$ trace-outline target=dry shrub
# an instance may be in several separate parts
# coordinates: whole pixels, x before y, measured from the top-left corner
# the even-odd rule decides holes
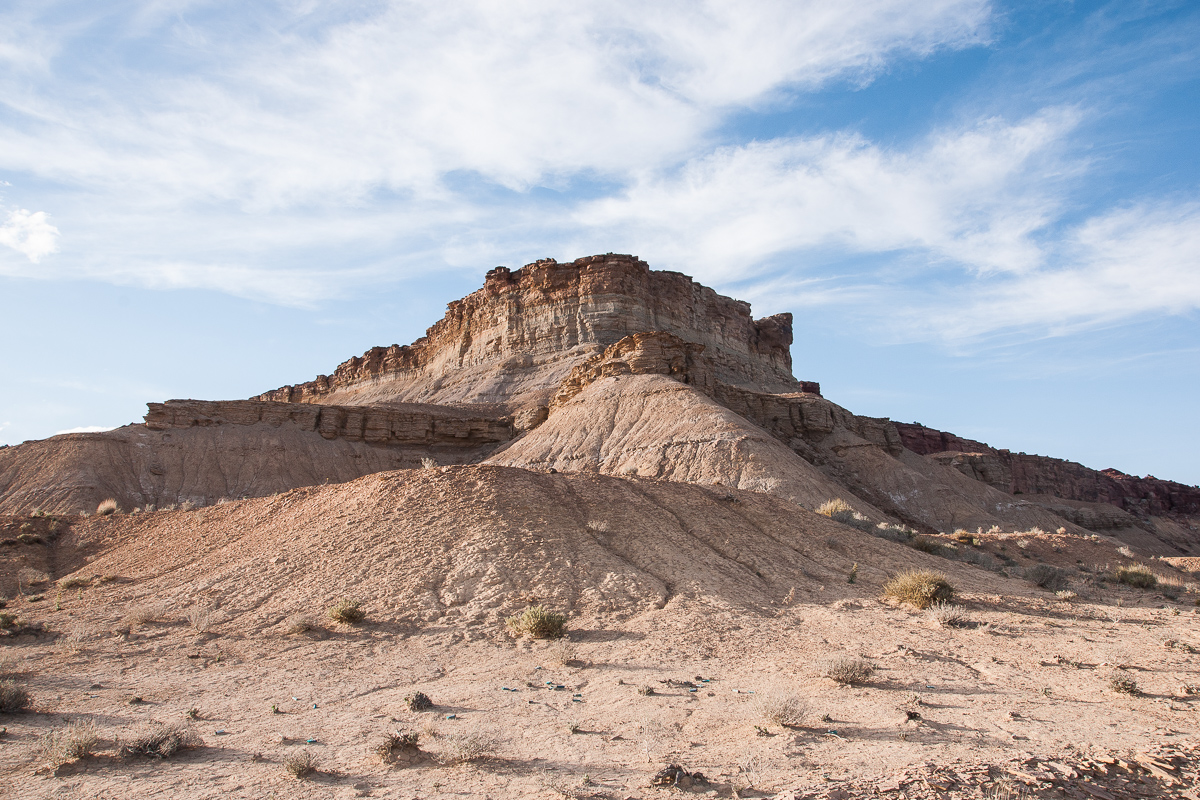
[[[854,510],[847,502],[840,498],[828,500],[817,507],[816,513],[832,518],[839,514],[843,514],[850,513]]]
[[[0,713],[15,713],[27,710],[32,703],[32,697],[24,687],[17,685],[13,679],[0,681]]]
[[[926,615],[930,622],[938,627],[949,628],[966,628],[971,626],[973,622],[968,612],[962,607],[944,603],[938,603],[927,609]]]
[[[90,638],[90,631],[86,625],[80,624],[76,624],[69,633],[62,636],[55,642],[55,649],[61,653],[78,653],[82,651],[84,643]]]
[[[397,754],[405,751],[412,752],[417,751],[419,734],[411,731],[401,731],[387,734],[384,739],[375,749],[376,755],[385,763],[392,763],[396,760]]]
[[[428,457],[422,457],[420,460],[423,469],[430,470],[439,468],[438,462],[434,458]]]
[[[36,569],[28,567],[22,567],[17,571],[18,583],[28,586],[38,585],[50,582],[50,576],[46,573]]]
[[[90,577],[78,576],[69,576],[58,581],[58,587],[63,590],[68,590],[74,588],[90,587],[92,579]]]
[[[839,498],[826,501],[816,508],[816,513],[826,516],[835,521],[865,531],[871,531],[874,525],[867,517],[854,510],[847,502]]]
[[[413,694],[406,697],[405,701],[409,710],[416,712],[432,709],[434,705],[429,697],[423,692],[418,691]]]
[[[455,764],[469,763],[493,757],[503,741],[496,732],[487,729],[480,728],[458,733],[447,734],[442,737],[442,747],[441,756],[444,763]]]
[[[936,540],[922,536],[916,536],[909,542],[910,546],[919,551],[934,555],[941,555],[944,549],[944,545]]]
[[[821,675],[844,685],[853,685],[867,682],[874,671],[874,666],[869,662],[861,658],[846,656],[832,658],[824,664]]]
[[[1125,675],[1115,675],[1110,679],[1109,686],[1113,692],[1131,695],[1136,695],[1140,693],[1138,685],[1134,679]]]
[[[289,634],[299,634],[311,631],[317,629],[317,624],[310,618],[306,616],[297,614],[289,617],[285,622],[285,631]]]
[[[1139,563],[1135,564],[1118,566],[1114,571],[1113,576],[1119,582],[1137,588],[1147,589],[1152,588],[1158,583],[1157,578],[1148,566]]]
[[[575,643],[564,637],[555,642],[550,649],[554,661],[561,665],[568,665],[575,662],[578,654],[578,649]]]
[[[1025,570],[1025,578],[1039,587],[1056,592],[1067,588],[1069,583],[1067,574],[1064,570],[1045,564],[1039,564]]]
[[[528,608],[522,613],[514,615],[507,620],[506,624],[508,628],[518,635],[526,634],[535,639],[559,639],[566,633],[566,619],[564,615],[548,610],[542,606],[536,605]]]
[[[119,751],[122,757],[138,755],[160,758],[167,758],[182,750],[203,746],[203,742],[197,733],[185,723],[166,724],[155,722],[143,730],[136,733],[130,738],[120,741]]]
[[[318,760],[310,751],[305,750],[291,753],[284,758],[283,765],[286,771],[297,778],[303,778],[318,771]]]
[[[200,605],[194,605],[186,613],[186,618],[192,628],[199,633],[204,633],[208,631],[214,623],[214,613],[212,609],[206,606]]]
[[[906,571],[897,575],[883,587],[885,596],[920,609],[925,609],[935,604],[950,602],[955,590],[942,573],[931,571]]]
[[[1062,590],[1055,592],[1055,596],[1060,600],[1067,602],[1069,602],[1077,598],[1078,596],[1076,592],[1069,590]]]
[[[810,705],[807,700],[795,694],[788,693],[782,690],[774,690],[756,696],[755,711],[757,717],[772,723],[786,727],[797,727],[802,725],[810,710]]]
[[[336,622],[348,624],[355,624],[362,621],[367,614],[362,608],[362,601],[348,597],[343,597],[327,609],[327,614],[329,618]]]
[[[117,512],[119,508],[117,501],[113,498],[108,498],[103,501],[97,506],[96,513],[103,516],[111,515]]]
[[[144,604],[133,607],[121,619],[120,624],[125,626],[142,625],[157,620],[163,616],[165,610],[163,606],[156,604]]]
[[[37,750],[39,761],[51,769],[55,769],[64,764],[90,756],[99,740],[98,729],[92,720],[72,722],[61,728],[52,729],[39,739]]]

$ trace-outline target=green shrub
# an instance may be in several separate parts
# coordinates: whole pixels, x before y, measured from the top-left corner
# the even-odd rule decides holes
[[[944,574],[930,571],[907,571],[897,575],[884,586],[885,596],[924,610],[935,604],[946,603],[953,599],[954,589],[948,582]]]
[[[1114,572],[1114,578],[1121,583],[1138,588],[1147,589],[1152,588],[1158,583],[1157,578],[1148,566],[1140,564],[1118,566]]]
[[[938,541],[927,537],[917,536],[910,541],[910,546],[922,552],[934,555],[941,555],[945,547]]]
[[[528,608],[522,613],[514,615],[508,619],[506,623],[510,630],[519,635],[526,634],[535,639],[559,639],[566,633],[566,619],[564,615],[548,610],[542,606],[536,605]]]

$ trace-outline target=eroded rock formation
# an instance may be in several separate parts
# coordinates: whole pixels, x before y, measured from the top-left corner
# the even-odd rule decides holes
[[[905,447],[1010,494],[1044,495],[1084,502],[1109,504],[1140,517],[1172,515],[1194,515],[1200,513],[1200,488],[1155,478],[1131,476],[1113,469],[1094,470],[1072,461],[993,448],[986,444],[916,424],[896,423],[896,428]]]
[[[791,373],[792,317],[786,313],[754,321],[748,303],[725,297],[679,273],[653,270],[635,256],[606,254],[560,264],[552,259],[540,260],[515,271],[500,266],[488,273],[483,288],[449,305],[446,315],[411,346],[376,347],[339,365],[331,375],[267,392],[254,399],[299,403],[357,404],[390,402],[501,403],[511,408],[545,405],[574,367],[629,335],[655,331],[668,332],[690,343],[702,345],[716,380],[763,391],[795,391],[799,388]]]

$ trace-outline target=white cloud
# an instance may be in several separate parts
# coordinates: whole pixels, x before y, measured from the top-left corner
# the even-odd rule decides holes
[[[920,305],[908,315],[908,327],[919,336],[934,336],[949,340],[968,339],[1016,329],[1036,329],[1053,336],[1140,317],[1200,312],[1200,203],[1137,205],[1094,217],[1069,234],[1056,253],[1056,266],[1001,280],[961,287],[941,298],[941,312]]]
[[[154,32],[193,59],[190,70],[172,72],[170,64],[135,73],[126,63],[113,64],[104,85],[74,84],[39,92],[11,78],[3,88],[23,122],[0,127],[0,167],[27,170],[73,184],[160,193],[172,205],[195,199],[227,201],[255,211],[360,199],[379,188],[438,197],[443,174],[465,170],[518,190],[580,172],[621,175],[690,153],[730,108],[768,102],[775,91],[790,87],[814,88],[842,75],[863,81],[894,57],[979,42],[991,12],[985,0],[877,0],[841,6],[820,2],[675,2],[651,6],[631,0],[596,0],[565,5],[547,0],[500,4],[480,0],[463,4],[394,3],[358,7],[353,19],[335,20],[278,7],[250,30],[240,15],[189,18],[186,10],[166,18],[142,3],[138,26],[165,25]],[[124,45],[145,48],[141,37]]]
[[[5,223],[0,226],[0,243],[21,253],[34,263],[39,262],[42,257],[58,252],[59,230],[49,223],[45,212],[31,212],[21,209],[10,213]]]
[[[966,130],[943,132],[909,150],[888,150],[854,135],[779,139],[723,149],[688,163],[678,173],[649,172],[621,196],[597,200],[580,210],[577,221],[591,229],[587,241],[624,240],[655,263],[693,272],[711,281],[744,279],[781,254],[800,261],[804,252],[828,246],[860,253],[915,250],[927,259],[951,261],[977,271],[1026,271],[1037,268],[1043,256],[1034,234],[1057,214],[1060,194],[1054,188],[1062,173],[1073,168],[1058,155],[1061,143],[1076,121],[1073,111],[1053,109],[1013,125],[993,118]]]

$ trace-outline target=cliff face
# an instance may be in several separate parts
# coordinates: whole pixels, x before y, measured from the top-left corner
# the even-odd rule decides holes
[[[252,400],[224,401],[171,400],[164,403],[149,403],[145,426],[152,430],[162,430],[221,425],[255,425],[260,423],[276,427],[287,424],[298,427],[301,431],[318,433],[325,439],[341,439],[384,445],[435,445],[474,446],[498,443],[511,439],[514,433],[513,423],[507,418],[468,415],[446,407],[411,405],[397,408],[314,406]]]
[[[800,390],[791,373],[792,316],[786,313],[754,321],[748,303],[722,296],[679,273],[652,270],[635,256],[609,254],[582,258],[565,265],[547,258],[514,271],[499,267],[488,273],[483,288],[449,305],[447,314],[411,346],[376,347],[339,365],[330,376],[264,393],[254,399],[296,403],[365,404],[395,402],[425,402],[445,404],[500,403],[511,409],[546,404],[574,367],[630,334],[652,331],[668,332],[687,342],[701,345],[716,380],[766,392]]]
[[[992,448],[986,444],[915,424],[895,423],[896,428],[905,447],[1010,494],[1046,495],[1078,501],[1113,505],[1138,517],[1200,514],[1200,488],[1154,478],[1130,476],[1113,469],[1097,471],[1071,461]]]

